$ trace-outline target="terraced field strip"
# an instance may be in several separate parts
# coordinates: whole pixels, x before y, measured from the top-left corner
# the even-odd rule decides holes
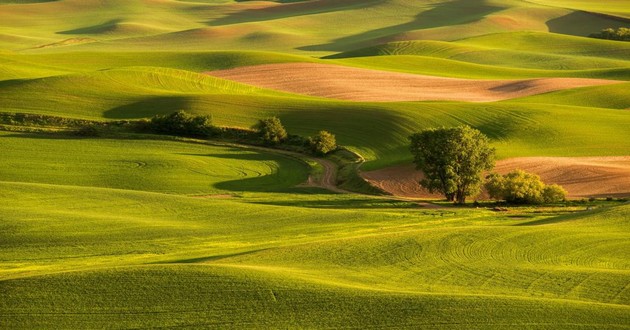
[[[487,102],[503,100],[580,87],[616,84],[621,82],[611,80],[576,78],[547,78],[520,80],[476,80],[417,75],[355,68],[325,64],[303,63],[289,63],[285,64],[270,64],[207,72],[209,75],[259,87],[294,93],[342,100],[379,102],[440,100],[447,101]]]

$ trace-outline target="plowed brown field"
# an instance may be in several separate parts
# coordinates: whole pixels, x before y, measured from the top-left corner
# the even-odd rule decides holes
[[[343,100],[380,102],[401,101],[419,101],[436,100],[482,102],[496,101],[534,95],[553,91],[580,87],[621,83],[613,80],[573,78],[551,78],[511,80],[480,80],[449,78],[374,70],[324,64],[304,63],[282,63],[251,66],[219,71],[205,72],[210,75],[264,88],[299,94]]]
[[[504,174],[515,169],[521,169],[539,175],[546,184],[556,183],[564,187],[572,198],[589,197],[606,197],[611,196],[615,197],[630,196],[630,156],[621,156],[617,157],[530,157],[509,159],[498,161],[494,171]],[[442,198],[440,194],[431,194],[420,186],[418,182],[422,177],[422,172],[415,170],[415,165],[410,164],[361,173],[363,177],[376,186],[396,196],[423,198]]]

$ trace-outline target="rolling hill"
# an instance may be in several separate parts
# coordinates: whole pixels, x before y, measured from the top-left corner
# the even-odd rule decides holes
[[[386,174],[385,181],[402,176],[403,190],[417,188],[408,149],[408,135],[428,127],[470,125],[488,135],[497,152],[501,172],[524,166],[552,181],[565,182],[576,200],[557,205],[496,208],[483,201],[479,207],[453,207],[440,202],[332,191],[308,183],[330,169],[311,157],[222,141],[206,141],[132,133],[84,137],[57,132],[55,127],[0,122],[0,327],[14,329],[51,328],[201,328],[626,329],[630,323],[630,213],[627,162],[618,161],[630,157],[630,43],[586,37],[604,28],[630,27],[630,3],[622,1],[456,0],[288,0],[266,1],[214,0],[0,0],[0,113],[27,114],[96,121],[139,120],[180,110],[211,117],[214,125],[249,128],[265,117],[277,115],[290,133],[309,137],[324,129],[336,135],[339,144],[365,158],[360,171]]]

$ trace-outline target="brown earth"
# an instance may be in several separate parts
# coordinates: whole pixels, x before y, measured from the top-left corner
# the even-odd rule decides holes
[[[498,161],[495,168],[496,172],[504,174],[516,169],[520,169],[539,175],[544,182],[548,184],[556,183],[564,187],[568,192],[570,198],[597,197],[625,197],[630,196],[630,156],[620,156],[616,157],[530,157],[509,159]],[[419,186],[418,182],[422,177],[422,173],[416,170],[413,164],[391,167],[374,171],[362,172],[361,175],[372,184],[396,196],[419,198],[443,198],[438,194],[431,194],[426,190]]]
[[[282,63],[251,66],[225,70],[205,72],[210,75],[260,87],[294,93],[342,100],[379,102],[441,100],[455,101],[486,102],[503,100],[560,90],[580,87],[621,83],[613,80],[573,78],[551,78],[511,80],[481,80],[448,78],[373,70],[325,64],[305,63]]]

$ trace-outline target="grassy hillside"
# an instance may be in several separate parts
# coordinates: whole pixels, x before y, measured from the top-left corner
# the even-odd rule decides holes
[[[306,180],[308,170],[304,164],[290,158],[228,147],[197,145],[163,141],[121,140],[96,140],[73,138],[66,139],[42,136],[25,137],[13,134],[0,134],[0,138],[5,146],[0,166],[5,169],[0,176],[0,181],[23,182],[136,190],[155,192],[199,195],[251,191],[272,191],[290,188]]]
[[[375,168],[411,160],[407,148],[407,138],[412,132],[432,126],[467,124],[478,128],[493,138],[501,158],[517,156],[548,155],[565,156],[588,155],[625,155],[630,148],[623,137],[630,122],[630,118],[621,110],[630,107],[630,101],[624,92],[627,84],[588,88],[542,95],[515,101],[487,104],[443,102],[370,103],[342,102],[288,95],[253,88],[185,71],[150,68],[125,68],[41,79],[8,82],[0,91],[6,111],[45,114],[102,120],[143,118],[183,109],[212,115],[215,123],[221,125],[249,127],[261,118],[273,115],[280,117],[291,133],[309,136],[325,128],[337,135],[340,143],[356,150],[370,161],[365,168]],[[601,145],[612,146],[602,150]],[[593,99],[593,94],[602,95]]]
[[[92,138],[0,131],[0,327],[14,329],[51,328],[266,328],[551,329],[625,329],[630,323],[630,204],[613,201],[497,211],[484,208],[430,208],[416,202],[351,194],[337,194],[303,185],[312,169],[301,160],[268,151],[224,145],[143,138]],[[248,1],[226,0],[0,0],[0,112],[39,114],[102,121],[146,118],[179,110],[211,115],[215,125],[249,127],[265,116],[279,116],[290,133],[308,136],[325,129],[335,134],[339,143],[365,157],[364,171],[409,162],[408,135],[424,128],[468,124],[488,135],[500,158],[527,156],[629,156],[630,44],[584,37],[607,27],[630,26],[630,4],[624,1],[564,0],[309,0]],[[476,79],[567,77],[620,80],[620,84],[564,90],[498,102],[349,102],[267,90],[209,76],[204,72],[263,64],[296,62],[324,63],[406,73]]]
[[[4,323],[12,327],[97,326],[106,322],[124,327],[167,325],[254,327],[278,326],[297,327],[355,326],[360,327],[395,325],[402,327],[503,327],[507,324],[517,327],[565,328],[626,325],[628,321],[628,255],[628,206],[623,206],[569,216],[550,217],[540,213],[512,219],[483,210],[423,211],[383,201],[340,195],[276,195],[271,202],[265,195],[242,199],[206,199],[114,189],[2,182],[2,205],[3,235],[1,286],[6,294],[0,305]]]

